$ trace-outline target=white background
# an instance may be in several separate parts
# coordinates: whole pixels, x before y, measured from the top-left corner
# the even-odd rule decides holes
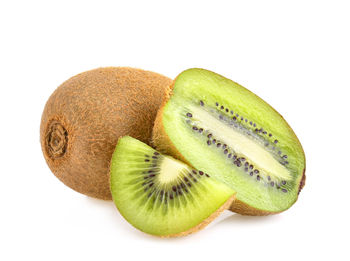
[[[349,212],[350,160],[349,125],[350,49],[350,8],[347,1],[153,1],[0,1],[0,97],[1,131],[0,170],[0,260],[221,260],[349,260],[350,217]],[[298,201],[292,208],[282,214],[268,217],[244,217],[227,211],[205,229],[188,237],[173,239],[159,239],[139,232],[125,221],[111,202],[92,199],[73,191],[61,183],[49,170],[42,155],[39,140],[40,117],[46,100],[56,87],[70,77],[80,72],[102,66],[130,66],[158,72],[173,78],[183,70],[193,67],[205,68],[223,75],[243,85],[265,99],[283,115],[293,128],[304,147],[307,160],[307,181]]]

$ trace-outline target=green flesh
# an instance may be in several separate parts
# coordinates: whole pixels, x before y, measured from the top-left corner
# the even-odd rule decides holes
[[[194,170],[183,163],[168,156],[163,156],[147,145],[133,138],[126,136],[119,140],[111,161],[111,176],[110,180],[112,197],[121,214],[134,226],[144,232],[155,235],[163,236],[174,235],[189,230],[202,222],[223,205],[233,194],[233,190],[224,184],[208,176],[204,173]]]
[[[305,166],[305,160],[302,148],[295,134],[283,118],[269,105],[261,99],[243,87],[232,81],[212,72],[201,69],[190,69],[180,74],[175,81],[172,96],[164,108],[162,116],[162,123],[166,133],[175,147],[192,166],[201,169],[229,186],[237,193],[236,198],[257,209],[272,212],[278,212],[287,209],[296,201],[299,190],[299,185]],[[233,159],[234,155],[245,160]],[[220,143],[220,147],[216,146]]]

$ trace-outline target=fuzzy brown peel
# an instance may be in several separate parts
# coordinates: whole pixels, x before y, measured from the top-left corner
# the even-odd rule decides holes
[[[79,74],[69,79],[56,89],[47,102],[42,115],[40,130],[41,146],[46,161],[51,170],[64,184],[81,193],[94,197],[107,200],[111,199],[109,187],[109,163],[119,136],[130,135],[146,143],[150,142],[153,123],[166,91],[172,83],[172,80],[159,74],[138,69],[123,67],[109,67],[96,69]]]

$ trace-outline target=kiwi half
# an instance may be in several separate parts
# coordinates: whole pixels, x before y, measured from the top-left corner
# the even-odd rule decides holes
[[[202,171],[194,169],[172,157],[163,155],[136,139],[127,136],[119,139],[111,161],[110,173],[110,183],[113,200],[122,215],[135,227],[144,232],[155,235],[165,237],[183,236],[203,228],[224,210],[230,207],[235,193],[231,188]]]
[[[289,208],[297,199],[299,193],[305,182],[305,158],[303,150],[299,141],[291,128],[278,112],[260,98],[240,85],[215,73],[202,69],[189,69],[180,74],[176,79],[166,101],[158,113],[153,132],[153,142],[158,150],[170,154],[194,167],[202,170],[228,186],[236,192],[236,198],[230,209],[240,214],[253,215],[264,215],[281,212]]]
[[[109,163],[119,136],[129,135],[148,143],[151,137],[153,123],[166,91],[172,83],[171,79],[155,73],[132,68],[110,67],[96,69],[79,74],[69,79],[56,89],[47,102],[42,115],[40,130],[40,137],[42,150],[47,163],[51,170],[64,184],[77,191],[86,195],[102,199],[111,199],[109,187]]]

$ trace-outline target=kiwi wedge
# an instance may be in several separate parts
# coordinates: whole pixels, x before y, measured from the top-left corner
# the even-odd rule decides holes
[[[153,143],[159,151],[169,154],[187,163],[192,167],[200,169],[234,190],[236,194],[231,210],[241,214],[252,215],[264,215],[278,213],[287,209],[292,206],[305,182],[305,157],[301,144],[291,128],[281,115],[263,100],[242,86],[218,74],[202,69],[190,69],[183,72],[175,79],[172,89],[169,93],[166,101],[158,113],[153,131]]]
[[[183,163],[169,156],[163,155],[147,145],[129,136],[125,136],[119,139],[111,161],[110,172],[110,184],[112,196],[115,204],[125,219],[135,227],[142,231],[153,235],[165,237],[183,236],[203,228],[224,210],[230,207],[234,197],[234,191],[228,186],[212,177],[207,173],[194,169]]]
[[[166,91],[172,83],[171,79],[156,73],[128,67],[108,67],[96,69],[81,73],[69,79],[57,88],[48,100],[42,115],[40,130],[41,147],[46,161],[52,172],[65,184],[74,190],[89,196],[104,199],[111,199],[111,194],[109,188],[109,163],[119,136],[129,135],[148,143],[150,142],[153,125],[157,112],[164,98]]]

